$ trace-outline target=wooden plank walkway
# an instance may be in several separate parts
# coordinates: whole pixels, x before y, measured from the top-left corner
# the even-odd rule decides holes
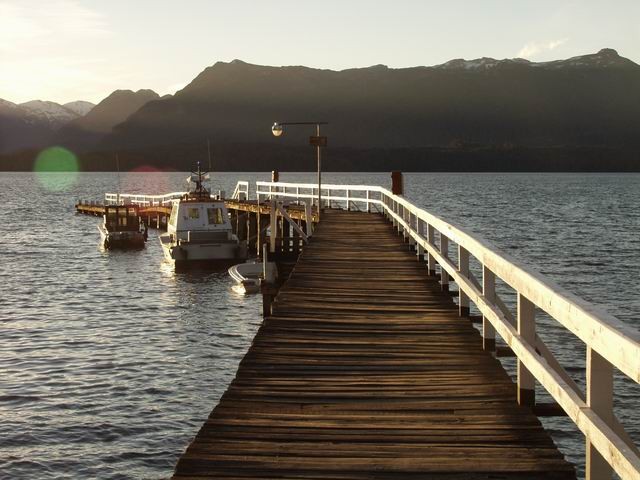
[[[482,350],[480,336],[467,319],[460,318],[451,297],[441,292],[437,281],[426,276],[426,269],[380,215],[328,210],[288,281],[282,287],[273,306],[273,314],[265,319],[229,388],[177,465],[174,479],[383,479],[426,478],[430,479],[575,478],[574,467],[565,461],[531,410],[517,405],[514,385],[497,360]]]

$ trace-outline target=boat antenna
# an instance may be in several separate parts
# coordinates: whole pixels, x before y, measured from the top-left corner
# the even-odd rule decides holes
[[[208,137],[207,142],[208,157],[209,167],[209,172],[212,172],[212,163],[210,145],[210,141]]]
[[[117,176],[118,192],[117,199],[117,203],[120,204],[120,198],[121,188],[120,177],[119,160],[119,156],[117,152],[116,155],[116,160]]]

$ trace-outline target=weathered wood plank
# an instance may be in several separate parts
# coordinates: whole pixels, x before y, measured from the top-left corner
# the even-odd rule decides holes
[[[378,215],[351,212],[327,211],[300,259],[272,305],[272,315],[265,319],[231,384],[176,467],[174,478],[182,480],[211,478],[240,479],[370,479],[431,478],[462,479],[515,478],[576,478],[573,466],[566,462],[529,408],[517,404],[517,388],[494,357],[482,348],[481,334],[459,312],[451,297],[441,292],[437,282],[389,224]]]

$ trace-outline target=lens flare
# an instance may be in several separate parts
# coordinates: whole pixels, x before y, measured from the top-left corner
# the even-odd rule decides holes
[[[46,149],[40,152],[35,161],[33,169],[40,183],[47,189],[53,191],[60,191],[65,190],[74,184],[78,176],[79,164],[77,157],[70,151],[62,147],[55,146]]]
[[[142,193],[147,194],[162,195],[172,191],[172,185],[168,174],[162,170],[149,165],[142,165],[136,167],[122,175],[121,182],[122,192],[131,193]]]

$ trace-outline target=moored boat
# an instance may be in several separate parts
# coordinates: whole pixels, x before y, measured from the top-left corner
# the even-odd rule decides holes
[[[237,284],[240,290],[244,293],[256,293],[260,291],[260,286],[263,276],[264,266],[262,262],[248,262],[235,265],[229,268],[228,272],[231,277]]]
[[[103,216],[103,222],[97,226],[101,235],[103,244],[106,249],[130,249],[143,248],[147,237],[147,227],[141,223],[137,205],[105,205],[105,212]]]
[[[173,201],[171,213],[167,225],[167,232],[160,236],[160,242],[166,259],[174,263],[177,268],[200,264],[209,264],[232,263],[238,260],[244,260],[247,256],[247,250],[246,245],[239,242],[237,237],[233,232],[225,204],[223,198],[213,198],[208,190],[204,187],[203,183],[207,178],[207,174],[201,171],[198,165],[198,171],[192,173],[190,180],[195,184],[195,188],[179,199]]]

